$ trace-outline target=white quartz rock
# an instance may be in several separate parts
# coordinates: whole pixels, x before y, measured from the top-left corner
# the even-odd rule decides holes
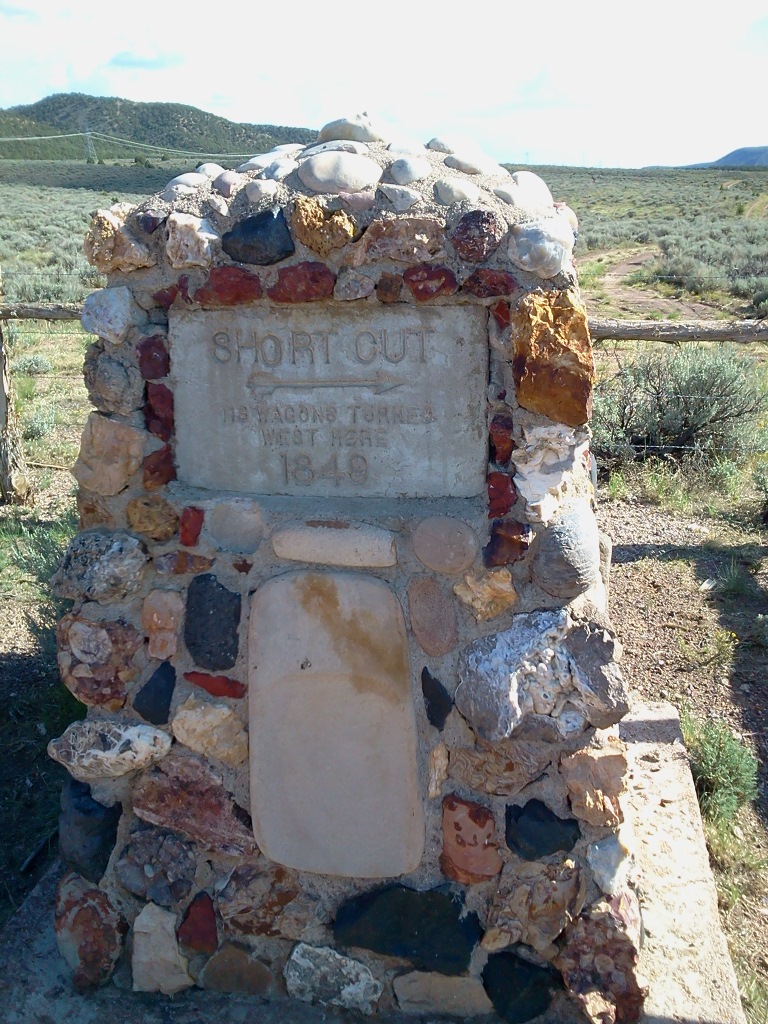
[[[284,179],[298,167],[297,161],[289,157],[284,156],[276,159],[261,171],[265,179],[280,181]]]
[[[442,203],[448,205],[463,201],[474,203],[480,202],[483,193],[480,188],[472,183],[456,177],[439,179],[434,186],[438,200]]]
[[[252,203],[257,203],[265,198],[272,198],[276,195],[278,187],[277,181],[273,179],[263,180],[262,178],[248,183],[245,187],[245,193],[248,199]]]
[[[414,189],[397,185],[381,184],[379,187],[381,191],[392,204],[397,212],[405,212],[417,203],[423,199],[422,193]]]
[[[581,433],[557,423],[545,426],[523,426],[523,443],[515,450],[514,457],[515,470],[514,483],[520,495],[525,499],[527,516],[532,524],[547,524],[555,517],[567,492],[574,494],[588,493],[589,478],[584,459],[589,443]]]
[[[426,158],[407,155],[397,159],[389,166],[389,172],[396,183],[402,186],[406,186],[429,175],[432,169],[430,162]]]
[[[128,288],[120,287],[103,289],[92,293],[86,297],[81,318],[82,327],[88,332],[104,338],[115,345],[121,344],[132,327],[146,323],[148,318],[146,312],[139,307]]]
[[[195,984],[188,972],[188,961],[180,952],[176,935],[176,915],[149,902],[137,917],[133,927],[133,952],[132,959],[133,991],[160,992],[166,995],[173,995]]]
[[[533,202],[535,197],[536,201],[541,205],[552,205],[553,199],[551,192],[542,178],[533,172],[523,170],[512,173],[512,179],[521,191],[530,197],[528,201]]]
[[[509,258],[516,266],[543,279],[550,279],[566,269],[570,262],[575,239],[573,230],[565,217],[555,216],[531,225],[517,225],[511,229],[508,251]]]
[[[382,168],[375,162],[367,157],[355,154],[331,151],[310,157],[301,161],[298,170],[299,177],[303,184],[315,192],[337,194],[349,192],[354,193],[361,192],[377,184],[383,173]]]
[[[167,202],[171,202],[186,195],[190,195],[197,191],[201,186],[209,183],[210,179],[206,174],[195,172],[187,172],[170,180],[161,194],[161,198]]]
[[[617,834],[610,835],[589,845],[587,849],[587,862],[598,885],[603,892],[609,895],[614,895],[626,886],[634,865],[628,826],[624,823]]]
[[[336,140],[313,145],[304,148],[301,154],[302,157],[307,157],[319,154],[325,152],[336,151],[353,153],[359,155],[364,155],[368,153],[369,147],[364,143],[351,140]]]
[[[51,758],[65,766],[73,777],[84,782],[106,778],[117,778],[129,772],[143,768],[165,756],[171,747],[171,737],[162,730],[143,724],[132,725],[95,719],[73,722],[59,738],[50,742],[48,746],[48,753]]]
[[[245,162],[237,167],[237,171],[241,172],[254,171],[260,171],[273,162],[275,158],[275,154],[271,152],[269,153],[259,154],[255,155]]]
[[[209,221],[189,214],[175,212],[169,215],[166,224],[166,255],[171,265],[175,268],[180,269],[189,266],[197,266],[208,267],[212,260],[212,243],[219,240],[220,236]]]
[[[289,995],[306,1002],[337,1006],[371,1015],[382,993],[382,985],[365,965],[342,955],[327,947],[315,947],[299,942],[294,948],[283,971]]]
[[[207,178],[214,179],[226,169],[221,166],[213,162],[205,162],[196,168],[196,173],[203,175]]]
[[[336,140],[349,140],[359,142],[384,142],[388,141],[378,128],[373,124],[366,113],[362,113],[330,122],[321,128],[317,138],[318,143]]]

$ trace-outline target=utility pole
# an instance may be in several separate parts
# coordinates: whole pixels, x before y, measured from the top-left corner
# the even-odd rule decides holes
[[[0,504],[25,501],[29,495],[30,489],[29,476],[24,457],[22,443],[13,401],[13,396],[8,368],[8,355],[2,332],[2,321],[0,321]]]

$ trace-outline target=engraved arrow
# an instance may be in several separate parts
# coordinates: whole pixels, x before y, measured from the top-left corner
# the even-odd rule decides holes
[[[255,371],[248,378],[247,385],[249,389],[267,394],[279,389],[288,389],[292,390],[326,388],[368,388],[376,394],[382,394],[403,386],[404,381],[399,381],[378,370],[373,379],[355,378],[346,378],[290,381],[280,380],[273,375],[265,372]]]

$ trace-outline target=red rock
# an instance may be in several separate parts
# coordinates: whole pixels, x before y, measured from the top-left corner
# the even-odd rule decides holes
[[[316,899],[301,891],[301,886],[296,875],[284,867],[260,857],[238,865],[216,901],[225,932],[300,940],[305,937],[305,929],[316,920],[320,908]]]
[[[180,944],[192,952],[210,955],[215,952],[218,946],[218,941],[216,917],[212,897],[206,892],[200,892],[194,898],[188,907],[177,931],[177,938]]]
[[[306,261],[279,269],[277,282],[266,291],[273,301],[289,303],[295,303],[315,301],[332,297],[336,279],[335,273],[323,263],[312,261]]]
[[[495,518],[505,515],[512,507],[517,499],[517,493],[511,477],[507,473],[497,472],[490,472],[487,477],[487,484],[489,504],[488,518]]]
[[[455,276],[449,268],[422,264],[410,268],[404,272],[403,277],[413,296],[417,301],[422,302],[439,296],[455,294],[458,289],[458,284]]]
[[[408,587],[408,603],[412,629],[417,640],[426,653],[433,657],[441,657],[453,649],[457,642],[457,624],[454,599],[432,577],[424,576],[412,579]]]
[[[240,573],[247,574],[254,564],[243,558],[237,560],[233,562],[233,567],[236,571]]]
[[[480,268],[472,273],[462,284],[461,289],[480,298],[488,298],[496,296],[510,295],[519,289],[519,285],[515,278],[506,271],[487,268]],[[503,327],[508,326],[509,320],[505,323],[499,322],[499,326]],[[500,303],[499,305],[505,306],[506,304]]]
[[[451,242],[458,255],[467,262],[474,263],[482,262],[494,253],[507,231],[507,224],[497,213],[487,210],[473,210],[463,216],[450,235]]]
[[[173,304],[179,292],[179,287],[177,283],[153,293],[152,297],[156,303],[162,307],[167,312]]]
[[[231,306],[251,302],[262,298],[262,289],[259,277],[243,268],[231,266],[213,267],[205,284],[193,293],[194,301],[205,307]]]
[[[180,520],[180,539],[182,544],[186,546],[194,546],[197,544],[203,525],[205,513],[203,509],[192,506],[188,506],[183,509]]]
[[[524,558],[529,550],[532,538],[531,526],[512,520],[499,520],[492,524],[490,541],[483,550],[483,560],[486,567],[502,566]]]
[[[121,708],[127,699],[127,687],[141,669],[139,653],[143,648],[143,637],[131,626],[122,622],[93,621],[82,616],[69,613],[60,620],[57,629],[58,663],[62,680],[73,695],[84,704],[114,710]]]
[[[215,696],[235,698],[242,698],[246,692],[246,687],[242,682],[223,675],[211,675],[197,671],[183,673],[186,680],[202,688],[211,695]]]
[[[505,329],[509,327],[511,322],[510,304],[500,301],[491,307],[491,312],[498,325],[501,329]]]
[[[174,398],[173,393],[165,384],[149,382],[147,386],[147,399],[144,409],[145,423],[149,432],[165,441],[170,440],[174,427]]]
[[[143,463],[143,482],[146,490],[155,490],[176,479],[176,471],[173,461],[173,451],[171,445],[167,444],[144,458]]]
[[[136,347],[139,369],[142,377],[146,380],[155,380],[167,376],[170,370],[170,357],[165,342],[164,336],[157,334],[142,340]]]
[[[386,304],[396,303],[400,301],[403,283],[403,276],[399,274],[383,272],[376,286],[376,292],[379,302]]]
[[[164,575],[177,575],[204,572],[213,566],[214,559],[206,556],[195,554],[185,551],[173,551],[156,556],[153,561],[157,572]]]
[[[446,877],[464,884],[482,882],[499,875],[503,866],[495,840],[495,823],[492,811],[485,806],[450,795],[443,799],[443,849],[440,859],[440,867]]]
[[[491,447],[491,457],[498,465],[505,466],[509,463],[512,452],[516,446],[512,438],[513,420],[511,416],[506,414],[495,414],[491,422],[489,431]]]
[[[237,807],[218,776],[198,758],[171,753],[153,768],[142,774],[133,789],[133,810],[138,817],[152,824],[171,829],[199,843],[204,849],[234,857],[241,857],[255,852],[255,844],[250,821],[245,825],[246,814]]]
[[[127,923],[105,893],[75,874],[69,874],[63,878],[58,887],[55,911],[54,925],[59,952],[73,971],[73,984],[80,990],[105,983],[112,973],[122,950],[125,936],[128,930]]]

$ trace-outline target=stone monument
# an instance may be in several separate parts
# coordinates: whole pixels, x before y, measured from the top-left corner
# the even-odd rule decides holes
[[[62,848],[72,870],[60,887],[56,920],[59,945],[81,987],[106,982],[121,956],[130,957],[133,989],[173,994],[193,986],[294,998],[354,1010],[533,1019],[635,1020],[645,993],[636,971],[641,920],[622,823],[627,760],[615,727],[628,708],[606,607],[607,546],[602,546],[592,508],[589,441],[593,364],[572,256],[577,220],[538,177],[432,139],[425,147],[397,144],[362,116],[329,123],[313,145],[280,146],[232,171],[206,163],[139,205],[97,211],[85,242],[88,256],[109,283],[87,299],[82,322],[97,338],[86,354],[85,378],[93,405],[76,465],[81,527],[53,580],[56,593],[75,602],[58,627],[62,680],[89,711],[48,748],[73,776],[62,795]]]

